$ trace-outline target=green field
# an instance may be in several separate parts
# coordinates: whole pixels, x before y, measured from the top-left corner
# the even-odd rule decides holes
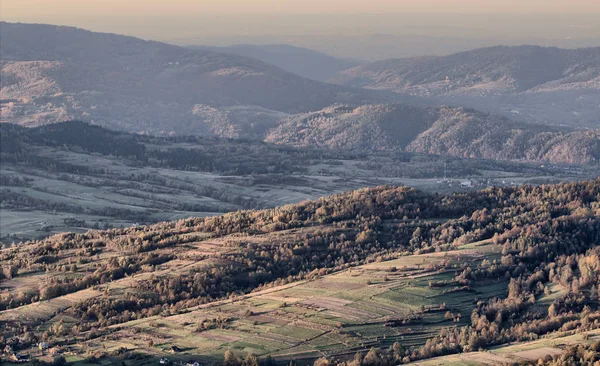
[[[97,349],[101,343],[104,351],[116,350],[121,347],[148,356],[166,355],[171,359],[187,360],[197,358],[216,361],[221,359],[224,352],[228,349],[241,356],[252,353],[262,357],[269,355],[276,360],[295,359],[302,362],[309,362],[321,356],[344,355],[366,350],[373,346],[386,347],[398,342],[405,346],[420,346],[444,327],[467,324],[475,299],[481,297],[505,296],[507,284],[504,280],[479,282],[469,291],[443,293],[445,287],[430,287],[428,282],[452,279],[457,258],[475,265],[485,259],[492,260],[498,256],[498,247],[490,244],[474,247],[468,247],[452,252],[406,256],[392,261],[372,263],[309,281],[302,281],[253,293],[237,298],[200,306],[171,316],[157,316],[117,325],[107,336],[71,347],[75,353],[82,353],[84,349]],[[229,319],[221,328],[200,331],[197,326],[204,320],[221,317]],[[463,316],[459,322],[443,318],[447,310]],[[108,287],[116,292],[118,285],[127,287],[127,281],[121,279]],[[412,268],[404,270],[398,269],[399,263],[410,264]],[[183,351],[172,355],[169,351],[173,345]],[[0,320],[10,314],[5,312],[0,315]],[[57,320],[50,318],[44,327]],[[67,296],[83,296],[80,292]],[[76,321],[64,317],[65,322]],[[438,267],[443,260],[445,267]]]

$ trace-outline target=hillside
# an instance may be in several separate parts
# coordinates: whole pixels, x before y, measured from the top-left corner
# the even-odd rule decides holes
[[[305,79],[257,60],[237,55],[190,49],[118,35],[91,32],[75,28],[32,24],[17,24],[2,22],[0,26],[2,62],[1,121],[31,126],[66,120],[79,119],[116,129],[138,132],[186,134],[210,134],[215,129],[228,129],[227,125],[223,126],[221,114],[234,107],[240,116],[234,123],[253,126],[257,123],[269,126],[284,113],[307,111],[319,109],[336,102],[360,103],[365,100],[385,98],[379,93],[336,86]]]
[[[500,46],[473,50],[440,57],[423,57],[385,60],[359,66],[342,72],[330,81],[343,85],[393,91],[426,97],[431,97],[450,102],[460,102],[475,108],[490,110],[525,119],[551,122],[555,124],[572,124],[582,126],[598,126],[598,101],[600,97],[600,47],[569,50],[531,46],[520,46],[510,47]]]
[[[462,157],[508,160],[545,161],[556,163],[585,164],[596,163],[600,158],[600,136],[598,130],[580,131],[521,123],[469,109],[448,107],[425,107],[391,104],[387,105],[367,105],[356,108],[341,106],[326,108],[320,111],[297,115],[286,118],[281,125],[269,132],[265,141],[296,146],[311,146],[379,151],[402,151]]]
[[[497,94],[516,92],[554,90],[564,88],[600,88],[600,47],[571,50],[533,46],[512,47],[500,46],[473,50],[440,57],[423,57],[386,60],[358,66],[343,72],[333,80],[343,84],[429,95],[434,94],[472,93],[476,95]]]
[[[274,65],[282,69],[306,78],[324,82],[335,76],[340,72],[358,65],[358,62],[337,58],[321,52],[305,48],[287,45],[283,44],[279,45],[257,45],[244,44],[220,47],[214,46],[188,46],[193,49],[208,50],[221,53],[235,54],[260,60],[266,63]]]
[[[297,360],[301,365],[322,357],[350,360],[355,357],[389,365],[488,348],[501,344],[536,340],[543,336],[563,336],[598,329],[598,242],[600,238],[600,180],[568,184],[496,188],[462,194],[434,195],[403,187],[375,187],[263,211],[242,211],[212,218],[182,220],[143,227],[61,235],[0,250],[1,279],[0,322],[4,333],[1,341],[15,352],[46,360],[62,357],[74,362],[150,365],[164,355],[172,362],[200,359],[204,364],[226,360],[228,365],[241,365],[237,358],[253,354],[265,362]],[[52,351],[40,352],[35,345],[42,339]]]

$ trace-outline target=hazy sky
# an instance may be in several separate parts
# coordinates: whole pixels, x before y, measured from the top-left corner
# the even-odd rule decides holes
[[[221,44],[244,42],[289,42],[275,37],[290,36],[346,36],[379,34],[447,37],[486,38],[503,42],[516,38],[539,39],[600,39],[600,26],[597,20],[600,15],[600,0],[159,0],[0,0],[0,17],[3,21],[69,25],[97,31],[118,33],[182,44],[196,43]]]
[[[403,12],[496,13],[579,13],[583,14],[596,13],[600,14],[600,1],[596,0],[159,0],[1,0],[2,18],[9,21],[43,21],[51,18],[68,20],[70,17],[81,16],[177,15],[208,14],[271,14],[376,13]]]

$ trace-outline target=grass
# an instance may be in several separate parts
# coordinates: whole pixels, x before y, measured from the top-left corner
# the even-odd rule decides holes
[[[397,260],[367,264],[309,281],[299,282],[246,295],[234,301],[226,300],[189,309],[185,313],[134,320],[111,328],[110,339],[125,340],[128,348],[142,354],[161,355],[174,344],[183,349],[185,353],[175,355],[181,359],[198,358],[221,359],[224,352],[229,349],[241,355],[252,352],[259,355],[308,361],[323,354],[330,355],[342,354],[373,346],[388,347],[397,341],[406,346],[420,346],[444,327],[458,324],[444,319],[444,311],[420,313],[421,307],[436,307],[445,302],[447,309],[459,310],[464,317],[460,325],[465,323],[477,297],[502,296],[506,291],[506,283],[502,281],[483,281],[475,283],[473,292],[442,293],[446,287],[429,287],[429,281],[453,280],[454,270],[440,272],[424,269],[445,262],[450,265],[468,262],[475,264],[497,255],[497,247],[483,243],[473,248],[461,249],[451,253],[434,253],[403,257]],[[93,290],[86,290],[51,300],[42,312],[41,328],[48,326],[53,322],[52,315],[64,307],[93,295]],[[121,293],[135,291],[135,282],[147,278],[149,274],[141,273],[99,287],[99,292],[110,291],[110,296],[117,296]],[[154,272],[154,276],[174,276],[193,267],[203,266],[201,262],[190,262],[177,265],[163,264]],[[225,328],[196,332],[197,325],[204,319],[219,316],[232,318]],[[0,313],[0,320],[14,312],[13,316],[30,316],[34,313],[26,307]],[[419,317],[410,324],[391,326],[384,325],[390,319],[403,319],[407,317]],[[417,264],[420,269],[401,270],[399,263]],[[103,340],[107,347],[118,348],[119,342]],[[86,343],[92,349],[98,349],[98,339]],[[148,347],[148,339],[154,339],[154,347]],[[31,276],[35,278],[45,275],[41,272]],[[219,246],[205,250],[220,251]],[[253,316],[244,315],[251,309]],[[396,272],[390,272],[392,267],[397,267]]]
[[[550,294],[545,294],[538,299],[538,303],[549,306],[554,300],[560,297],[565,295],[568,292],[566,288],[559,284],[552,284],[552,283],[548,285],[549,293]]]
[[[448,272],[427,274],[420,278],[402,277],[400,270],[390,275],[390,268],[398,265],[398,261],[422,265],[438,264],[444,261],[453,260],[463,253],[462,258],[478,262],[496,255],[497,248],[485,243],[481,243],[473,248],[469,247],[448,255],[436,253],[414,256],[387,262],[374,263],[327,276],[290,288],[284,288],[265,295],[252,296],[244,300],[218,306],[223,314],[242,314],[250,307],[260,319],[274,319],[255,324],[249,319],[233,321],[230,329],[217,332],[240,337],[235,341],[220,340],[219,350],[231,349],[239,353],[252,352],[262,355],[312,357],[316,350],[329,355],[347,352],[351,349],[374,345],[389,346],[396,341],[406,345],[421,345],[443,327],[455,324],[443,318],[443,312],[422,313],[420,322],[396,327],[384,327],[385,319],[419,314],[421,306],[438,306],[445,301],[448,309],[459,309],[467,314],[472,308],[474,299],[478,296],[502,296],[506,290],[506,282],[483,282],[472,292],[441,293],[444,288],[429,288],[429,281],[450,280],[454,275]],[[202,334],[194,338],[197,350],[206,349],[202,344]],[[373,278],[382,278],[387,275],[393,279],[369,285]],[[191,319],[200,316],[206,310],[199,310],[185,315]],[[275,319],[287,321],[285,325],[275,325]],[[340,289],[347,283],[346,289]],[[287,306],[281,307],[285,301]]]

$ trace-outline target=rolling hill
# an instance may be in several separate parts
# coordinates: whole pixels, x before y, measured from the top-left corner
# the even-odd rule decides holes
[[[397,104],[367,105],[356,108],[340,106],[326,108],[322,110],[288,117],[283,123],[269,132],[265,141],[296,146],[313,146],[378,151],[404,151],[453,156],[505,160],[546,161],[556,163],[589,164],[598,162],[600,158],[600,134],[598,130],[578,131],[548,126],[521,123],[469,109],[454,107],[426,107]]]
[[[398,92],[433,98],[447,102],[466,104],[474,108],[500,112],[527,120],[560,124],[571,124],[581,126],[600,126],[598,118],[600,101],[600,47],[569,50],[534,46],[498,46],[469,51],[441,57],[422,57],[386,60],[358,66],[342,72],[330,81],[343,85]]]
[[[147,133],[208,134],[214,128],[227,128],[220,125],[220,112],[235,107],[242,124],[272,124],[281,114],[319,109],[336,102],[359,103],[372,98],[379,99],[382,94],[326,84],[300,77],[263,62],[246,57],[203,50],[196,50],[112,34],[95,33],[75,28],[33,24],[19,24],[0,22],[2,66],[2,120],[30,126],[65,120],[79,119],[116,129]]]
[[[266,63],[274,65],[282,69],[303,77],[319,81],[325,82],[340,72],[359,65],[359,62],[337,58],[321,52],[305,48],[282,44],[280,45],[260,45],[243,44],[237,45],[219,47],[217,46],[188,46],[193,49],[208,50],[216,52],[240,55],[260,60]]]
[[[0,249],[0,284],[0,322],[5,360],[25,354],[34,359],[61,364],[153,365],[163,357],[172,363],[200,361],[204,364],[249,365],[237,359],[287,363],[309,364],[322,357],[338,361],[365,360],[363,364],[389,366],[451,354],[464,353],[472,365],[533,362],[542,357],[567,353],[551,339],[571,338],[571,344],[586,344],[599,334],[598,263],[600,232],[599,180],[567,184],[495,188],[449,195],[428,194],[411,188],[385,186],[358,190],[268,210],[235,212],[223,216],[187,219],[153,225],[74,234],[68,233]],[[518,342],[544,341],[537,352],[521,353]],[[478,358],[470,351],[491,350]],[[513,345],[499,354],[497,345]]]

